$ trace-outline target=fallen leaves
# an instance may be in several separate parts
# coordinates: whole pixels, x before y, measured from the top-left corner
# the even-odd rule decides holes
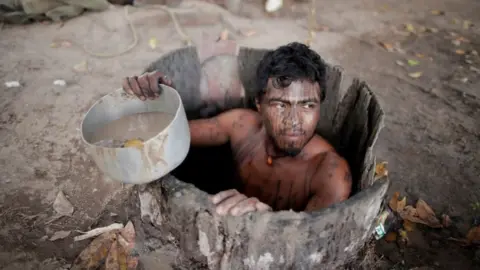
[[[156,49],[158,41],[157,40],[155,37],[151,37],[149,40],[149,45],[151,49]]]
[[[444,11],[436,10],[431,10],[431,14],[434,15],[438,16],[441,15],[445,15],[445,12]]]
[[[406,205],[406,196],[401,200],[399,200],[400,195],[399,192],[395,192],[393,196],[389,202],[389,206],[394,212],[398,213],[401,218],[405,221],[416,223],[420,223],[428,226],[434,228],[439,228],[443,227],[442,225],[431,208],[424,200],[420,199],[417,202],[415,207],[410,205]],[[404,223],[404,228],[408,231],[412,228],[411,224],[407,222],[408,223]]]
[[[420,64],[420,62],[416,60],[412,59],[408,59],[407,63],[409,64],[407,65],[414,67],[412,66],[416,66]]]
[[[423,72],[419,71],[420,72],[416,72],[410,73],[408,75],[409,77],[413,78],[417,79],[415,78],[420,78],[422,76]]]
[[[74,65],[73,70],[77,72],[86,72],[87,70],[87,63],[85,60],[83,61],[78,64]]]
[[[122,228],[109,231],[102,234],[92,241],[88,247],[83,250],[75,260],[71,269],[73,270],[86,269],[96,269],[105,264],[105,270],[122,269],[136,269],[138,264],[138,258],[133,254],[133,250],[135,242],[135,231],[132,223],[128,222],[126,226]]]
[[[386,161],[376,164],[375,169],[375,179],[378,179],[383,177],[388,176],[388,172],[387,165],[388,163]]]
[[[467,242],[467,244],[480,244],[480,226],[476,226],[472,228],[468,231],[466,238]]]
[[[379,46],[380,45],[386,50],[389,52],[393,52],[394,50],[394,46],[390,43],[383,42],[379,42]]]
[[[459,55],[464,55],[465,53],[465,51],[460,49],[456,49],[458,50],[455,50],[455,53]]]

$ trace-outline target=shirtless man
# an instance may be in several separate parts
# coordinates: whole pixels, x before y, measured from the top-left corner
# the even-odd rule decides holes
[[[298,43],[291,43],[266,54],[257,68],[257,82],[256,111],[249,109],[231,109],[212,118],[189,121],[192,146],[209,146],[220,145],[229,142],[232,148],[236,165],[238,169],[241,186],[240,190],[225,190],[211,197],[218,214],[242,215],[248,212],[274,210],[310,211],[324,208],[347,199],[350,195],[352,182],[349,167],[346,161],[336,153],[334,148],[325,140],[314,133],[320,117],[320,106],[325,97],[325,65],[320,56],[305,45]],[[153,99],[159,96],[159,82],[168,85],[172,85],[171,79],[157,71],[123,79],[123,89],[128,93],[133,94],[142,100]]]

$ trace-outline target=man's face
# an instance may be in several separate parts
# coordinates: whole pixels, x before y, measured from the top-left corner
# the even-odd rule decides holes
[[[318,83],[313,83],[307,80],[300,81],[294,81],[287,87],[282,89],[278,89],[273,86],[273,80],[269,79],[266,92],[262,99],[257,101],[257,107],[263,119],[268,134],[273,140],[277,148],[292,156],[297,155],[313,136],[320,116],[320,91]]]

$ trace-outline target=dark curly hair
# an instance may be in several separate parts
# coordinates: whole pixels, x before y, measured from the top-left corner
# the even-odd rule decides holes
[[[320,87],[320,101],[325,100],[326,78],[326,66],[322,58],[314,51],[307,46],[297,42],[293,42],[266,53],[260,62],[257,68],[257,75],[256,84],[257,98],[261,99],[266,91],[268,81],[269,77],[273,79],[273,87],[280,88],[288,87],[291,82],[301,79],[306,79],[314,82],[318,82]]]

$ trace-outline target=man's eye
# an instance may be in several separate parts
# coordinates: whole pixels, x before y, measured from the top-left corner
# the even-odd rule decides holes
[[[285,104],[281,103],[276,103],[275,106],[277,108],[282,109],[286,107]]]
[[[311,109],[315,107],[315,104],[311,103],[307,103],[302,106],[307,109]]]

